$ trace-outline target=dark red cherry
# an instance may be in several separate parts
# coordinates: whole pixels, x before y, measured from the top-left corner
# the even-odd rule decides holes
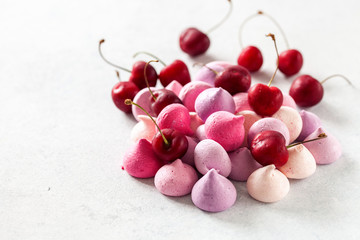
[[[138,86],[139,89],[144,89],[142,88],[148,87],[147,86],[144,75],[144,70],[146,63],[147,62],[142,61],[138,61],[134,63],[129,80],[131,82]],[[156,84],[158,76],[155,69],[150,65],[149,65],[146,70],[147,77],[149,84],[149,86],[154,87]]]
[[[251,144],[250,148],[252,155],[257,162],[264,166],[268,165],[273,164],[277,167],[283,166],[288,160],[289,154],[286,145],[286,141],[283,135],[276,131],[265,131],[256,135]]]
[[[153,93],[154,97],[155,95],[156,100],[151,96],[150,95],[151,106],[156,115],[157,116],[162,110],[164,108],[169,105],[174,103],[178,103],[183,104],[179,97],[172,91],[167,89],[161,89],[157,90],[154,90]]]
[[[323,97],[324,92],[322,84],[320,82],[309,75],[301,75],[294,80],[290,88],[289,94],[294,100],[298,106],[303,107],[310,107],[315,105],[320,102]]]
[[[239,56],[237,61],[238,65],[245,67],[248,71],[253,72],[254,72],[258,71],[261,67],[263,63],[263,58],[261,52],[257,47],[253,46],[248,46],[242,50]]]
[[[196,56],[202,54],[206,52],[210,45],[210,40],[208,36],[204,33],[197,29],[192,27],[185,30],[181,33],[179,41],[180,45],[180,47],[183,51],[191,56]]]
[[[215,87],[221,87],[226,90],[231,94],[233,95],[240,92],[246,92],[249,88],[251,84],[251,76],[248,70],[245,68],[241,66],[237,65],[236,65],[231,66],[226,68],[216,76],[215,81]]]
[[[298,50],[294,49],[290,49],[281,53],[279,57],[279,70],[287,76],[291,76],[299,72],[302,67],[303,63],[303,59],[302,55]]]
[[[130,113],[132,108],[131,109],[131,104],[130,106],[125,104],[124,102],[127,98],[132,100],[139,91],[139,88],[132,82],[118,82],[113,88],[111,93],[113,101],[117,108],[126,113]]]
[[[249,104],[258,115],[265,116],[270,116],[272,115],[279,110],[282,104],[283,100],[283,95],[280,89],[276,87],[263,84],[259,83],[254,85],[249,89],[248,94],[248,100]]]
[[[183,86],[191,81],[191,80],[188,68],[184,62],[180,60],[175,60],[174,62],[164,67],[161,71],[159,75],[159,79],[162,85],[165,87],[174,80],[178,81]]]
[[[168,142],[168,144],[165,143],[163,138],[159,131],[154,137],[152,141],[152,147],[155,153],[160,159],[166,163],[173,161],[180,158],[185,155],[186,152],[188,148],[188,141],[184,134],[180,133],[180,132],[173,129],[163,129],[161,130]]]

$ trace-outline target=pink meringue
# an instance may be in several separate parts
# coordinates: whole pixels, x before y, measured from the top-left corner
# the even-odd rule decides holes
[[[249,177],[247,181],[247,189],[250,196],[259,201],[269,203],[278,201],[284,198],[288,194],[290,187],[289,181],[285,175],[275,168],[275,165],[272,164],[258,169],[252,173]]]
[[[290,95],[283,93],[283,101],[282,106],[285,106],[290,107],[294,109],[297,109],[297,106],[294,100]]]
[[[169,196],[182,196],[186,195],[190,193],[194,185],[198,180],[197,172],[190,165],[183,163],[180,159],[176,159],[173,163],[165,165],[158,170],[156,174],[154,179],[155,187],[163,194]]]
[[[231,207],[235,202],[237,195],[236,189],[232,183],[228,179],[217,173],[217,170],[212,169],[206,173],[194,186],[192,190],[191,197],[194,204],[199,208],[206,211],[211,212],[218,212],[223,211]]]
[[[290,134],[288,129],[286,125],[281,121],[277,119],[271,117],[268,117],[261,119],[253,124],[250,128],[247,135],[248,145],[251,146],[251,143],[254,138],[257,134],[261,132],[270,130],[279,132],[284,136],[287,146],[290,142]]]
[[[193,130],[194,134],[199,126],[204,124],[204,121],[198,116],[196,112],[190,112],[190,128]]]
[[[125,154],[123,158],[123,167],[131,176],[139,178],[147,178],[154,177],[156,173],[160,168],[163,164],[155,155],[153,151],[151,143],[145,139],[140,139],[137,143],[130,148],[128,150]]]
[[[249,105],[248,98],[248,93],[242,92],[241,92],[234,95],[233,94],[233,98],[235,103],[235,113],[238,113],[245,110],[249,110],[253,111],[252,107]]]
[[[249,110],[245,110],[240,112],[236,114],[244,116],[245,120],[244,118],[244,140],[242,144],[242,147],[246,147],[248,146],[248,142],[247,137],[248,139],[248,133],[250,129],[253,124],[261,119],[261,116],[258,115],[254,112]]]
[[[199,142],[195,148],[194,154],[194,158],[196,169],[202,174],[206,174],[210,169],[214,169],[218,171],[218,173],[225,177],[229,176],[231,169],[231,162],[229,157],[227,153],[223,147],[218,143],[210,139],[206,139]]]
[[[231,172],[229,176],[230,179],[237,181],[247,181],[248,177],[257,169],[262,167],[262,165],[260,164],[253,158],[249,149],[245,147],[243,147],[229,153],[229,155],[231,162]]]
[[[336,138],[330,134],[324,129],[320,127],[312,133],[307,137],[306,137],[305,141],[316,138],[322,133],[326,133],[327,137],[319,140],[306,143],[303,144],[311,153],[314,157],[317,164],[330,164],[334,162],[338,159],[339,159],[342,153],[342,148],[340,144]]]
[[[165,89],[173,91],[179,98],[179,94],[181,90],[183,87],[178,81],[174,80],[168,84],[165,88]]]
[[[290,107],[282,106],[272,117],[276,118],[282,121],[287,127],[289,131],[290,137],[290,143],[297,139],[301,132],[303,123],[302,124],[302,119],[298,111]]]
[[[143,88],[145,89],[140,90],[135,96],[133,100],[134,103],[136,103],[145,109],[151,116],[155,116],[156,115],[153,110],[151,106],[151,100],[150,102],[151,95],[148,89],[149,88]],[[145,114],[141,109],[134,105],[132,105],[132,113],[136,120],[139,121],[138,115],[143,115]],[[157,89],[153,87],[149,87],[153,91]]]
[[[289,157],[287,163],[279,168],[279,170],[289,178],[294,179],[303,179],[308,177],[315,173],[316,168],[316,164],[315,160],[313,156],[310,152],[304,145],[301,144],[296,146],[288,148]]]
[[[207,139],[206,133],[205,130],[205,124],[201,125],[197,128],[197,129],[195,134],[198,140],[200,141],[206,139]]]
[[[209,116],[205,123],[205,131],[207,138],[211,139],[217,142],[227,151],[232,151],[240,147],[244,139],[244,128],[243,124],[245,119],[244,116],[239,115],[239,116],[233,114],[225,111],[219,111],[214,113]]]
[[[159,113],[159,114],[156,121],[160,129],[171,128],[189,136],[193,135],[193,131],[190,127],[190,116],[189,112],[187,108],[181,104],[171,104],[167,106]]]
[[[214,86],[216,75],[212,70],[214,70],[219,73],[220,72],[222,72],[225,68],[234,65],[232,64],[227,62],[219,61],[215,61],[207,64],[198,71],[194,78],[194,81],[200,81],[205,82],[211,85],[212,86]]]
[[[204,121],[213,113],[219,111],[226,111],[232,113],[236,112],[235,111],[235,104],[233,99],[230,93],[229,93],[225,90],[221,88],[209,88],[200,93],[197,98],[195,102],[195,109],[199,117]]]
[[[302,141],[309,135],[314,132],[317,128],[321,127],[321,121],[319,117],[313,113],[303,110],[299,112],[302,119],[303,125],[301,132],[298,138],[297,139],[298,141]]]
[[[179,94],[179,98],[188,109],[190,111],[194,112],[195,110],[195,101],[199,94],[206,89],[211,88],[213,87],[211,85],[204,82],[198,81],[193,81],[188,83],[181,89],[181,90]]]
[[[133,142],[136,142],[140,140],[141,139],[145,139],[151,142],[157,130],[155,125],[153,121],[146,115],[138,115],[139,122],[133,127],[131,131],[130,138]]]
[[[194,151],[197,144],[197,142],[191,137],[186,136],[186,137],[188,141],[188,148],[185,154],[181,159],[183,162],[192,166],[195,166],[194,159]]]

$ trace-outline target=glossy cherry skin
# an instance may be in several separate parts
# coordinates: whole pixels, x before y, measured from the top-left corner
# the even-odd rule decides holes
[[[279,55],[279,70],[287,76],[291,76],[299,72],[302,67],[303,63],[303,59],[302,55],[298,50],[294,49],[290,49],[283,52]]]
[[[175,61],[168,65],[164,67],[161,71],[159,75],[159,79],[162,85],[165,87],[174,80],[178,81],[183,86],[191,81],[191,80],[188,68],[184,62],[180,60],[175,60]]]
[[[279,110],[283,102],[283,96],[281,90],[276,87],[272,86],[268,86],[264,84],[259,83],[254,85],[249,89],[248,94],[248,100],[249,104],[258,115],[265,116],[270,116],[272,115]]]
[[[238,65],[245,67],[248,71],[253,72],[254,72],[258,71],[261,67],[263,63],[263,59],[261,51],[256,47],[254,46],[248,46],[242,50],[237,60]]]
[[[153,91],[154,96],[156,97],[156,102],[152,96],[150,96],[151,106],[156,116],[162,111],[162,109],[171,104],[176,103],[183,104],[179,97],[172,91],[167,89],[161,89]]]
[[[181,33],[179,41],[180,45],[180,47],[183,51],[191,56],[196,56],[202,54],[206,52],[210,45],[210,40],[208,36],[199,30],[195,28],[188,28]]]
[[[147,86],[144,75],[144,70],[146,63],[147,62],[142,61],[138,61],[134,63],[129,80],[129,81],[134,83],[140,90],[146,87],[148,87]],[[146,71],[148,83],[149,83],[149,86],[153,87],[156,85],[158,76],[155,69],[149,64]]]
[[[131,113],[131,109],[132,109],[131,105],[127,105],[123,102],[127,99],[131,99],[132,100],[139,91],[139,88],[132,82],[118,82],[113,88],[111,93],[113,101],[117,108],[126,113]]]
[[[289,156],[288,151],[286,147],[286,142],[284,136],[280,133],[276,131],[265,131],[256,135],[251,144],[250,148],[252,155],[257,162],[264,166],[268,165],[273,164],[277,167],[283,166],[288,160]]]
[[[169,145],[166,145],[160,133],[161,132],[157,132],[152,141],[152,147],[155,154],[165,163],[171,162],[184,156],[188,148],[188,141],[185,135],[173,129],[162,129],[162,131],[166,139],[169,143]]]
[[[226,90],[231,94],[233,95],[240,92],[246,92],[249,88],[251,84],[251,76],[248,70],[245,68],[241,66],[237,65],[236,65],[231,66],[226,68],[216,76],[214,84],[215,84],[215,87],[220,87]]]
[[[320,82],[309,75],[301,75],[294,80],[290,88],[289,94],[294,100],[298,106],[303,107],[310,107],[315,105],[320,102],[323,97],[324,92],[322,84]]]

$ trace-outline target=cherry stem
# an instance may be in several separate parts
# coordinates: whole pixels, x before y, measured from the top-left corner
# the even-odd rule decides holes
[[[299,142],[286,146],[287,149],[301,144],[310,142],[319,140],[327,137],[328,136],[324,133],[320,133],[322,134],[319,134],[317,138],[312,139],[305,141]]]
[[[335,77],[339,77],[342,78],[348,82],[350,86],[351,85],[353,88],[354,86],[350,80],[346,77],[343,75],[339,74],[336,74],[332,75],[326,78],[319,83],[323,84],[328,80]]]
[[[159,62],[159,60],[151,60],[147,62],[144,68],[144,75],[145,81],[151,95],[155,101],[157,100],[152,91],[150,88],[148,81],[146,72],[148,65],[152,62]]]
[[[120,82],[121,80],[119,71],[115,70],[116,74],[117,77]]]
[[[150,53],[145,51],[138,51],[140,52],[136,52],[133,56],[133,58],[134,58],[140,54],[144,54],[149,56],[158,60],[158,62],[160,62],[165,67],[167,66],[166,63],[153,54]]]
[[[132,72],[130,70],[120,66],[114,64],[105,58],[103,55],[101,47],[102,45],[105,41],[104,39],[103,39],[99,41],[98,50],[99,53],[101,57],[105,62],[114,67],[130,73]]]
[[[275,77],[276,74],[279,67],[279,55],[276,42],[275,35],[271,33],[270,33],[265,36],[270,37],[271,37],[274,43],[275,48],[277,56],[277,66],[274,73],[273,74],[268,84],[269,88],[272,82]]]
[[[166,139],[160,128],[152,116],[142,107],[136,103],[134,103],[131,99],[127,99],[123,102],[127,105],[134,105],[139,108],[148,115],[155,125],[159,131],[163,139],[165,144],[166,144],[167,147],[169,144],[168,140]]]
[[[227,0],[229,3],[229,8],[227,13],[223,19],[215,25],[209,29],[206,33],[207,35],[216,29],[224,23],[229,17],[232,11],[233,7],[232,1],[231,0]]]
[[[198,62],[197,62],[193,64],[193,67],[197,66],[201,66],[206,68],[213,72],[216,76],[217,75],[220,73],[215,70],[209,67],[205,64]]]
[[[275,19],[271,16],[267,14],[262,11],[259,10],[258,12],[252,15],[251,15],[244,20],[239,29],[239,39],[240,47],[243,48],[242,35],[243,29],[246,23],[250,20],[260,15],[267,17],[271,21],[274,23],[279,30],[281,34],[282,35],[287,48],[288,50],[290,47],[288,41],[284,32],[281,27]]]

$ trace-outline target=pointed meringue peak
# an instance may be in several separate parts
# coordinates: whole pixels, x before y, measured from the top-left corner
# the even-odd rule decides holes
[[[141,139],[145,139],[151,142],[153,138],[156,133],[156,127],[152,120],[148,116],[144,115],[139,115],[138,117],[139,121],[133,128],[131,131],[130,138],[133,142],[136,142],[140,140]]]
[[[233,184],[226,178],[219,174],[215,169],[211,169],[194,185],[191,196],[193,203],[199,208],[206,211],[213,212],[218,212],[223,211],[231,207],[235,202],[237,194],[236,190]]]
[[[325,133],[328,137],[315,141],[302,144],[311,152],[311,153],[314,157],[317,164],[330,164],[334,162],[339,159],[342,153],[342,149],[341,145],[337,139],[327,131],[324,128],[320,127],[315,130],[315,131],[305,138],[305,141],[318,137],[321,133]]]
[[[178,81],[174,80],[172,82],[165,87],[165,89],[173,91],[179,98],[179,94],[181,90],[183,87]]]

